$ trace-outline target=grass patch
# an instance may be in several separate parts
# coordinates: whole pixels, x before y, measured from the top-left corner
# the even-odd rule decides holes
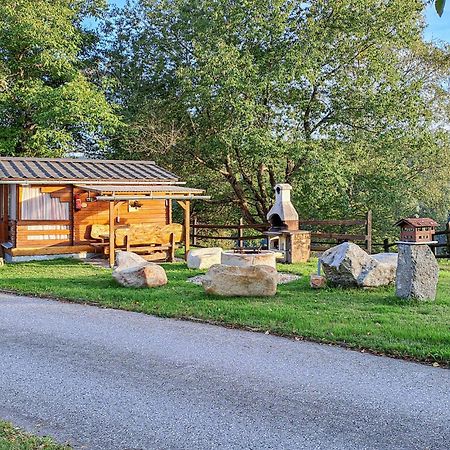
[[[303,275],[301,279],[285,285],[280,285],[277,296],[273,298],[226,298],[206,296],[201,287],[186,282],[187,278],[203,272],[186,269],[185,263],[163,264],[169,279],[169,285],[155,289],[132,289],[120,287],[112,280],[110,270],[95,267],[75,261],[64,260],[4,265],[0,270],[0,289],[26,294],[54,297],[77,301],[96,303],[104,306],[146,313],[166,317],[195,319],[237,327],[241,327],[288,336],[293,336],[328,343],[333,343],[394,356],[444,364],[450,364],[450,265],[445,264],[441,266],[437,300],[433,302],[413,302],[395,298],[393,286],[371,290],[330,288],[313,291],[309,286],[309,275],[315,271],[316,262],[280,266],[279,270]]]
[[[70,450],[72,447],[57,444],[51,439],[47,437],[39,437],[26,433],[6,422],[0,420],[0,450]]]

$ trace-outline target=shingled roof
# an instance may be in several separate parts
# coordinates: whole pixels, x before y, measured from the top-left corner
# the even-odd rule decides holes
[[[158,166],[152,161],[75,159],[65,158],[61,159],[51,158],[0,157],[0,181],[44,181],[90,182],[94,181],[105,182],[111,181],[142,182],[178,182],[178,177],[172,173]]]
[[[414,227],[435,227],[439,225],[439,224],[432,219],[430,218],[404,218],[395,223],[396,226],[400,226],[405,223],[406,223]]]

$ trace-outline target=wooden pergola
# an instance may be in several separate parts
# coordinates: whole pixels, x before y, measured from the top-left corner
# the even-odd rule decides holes
[[[211,196],[200,195],[203,191],[198,189],[194,189],[179,187],[170,190],[173,192],[160,192],[163,186],[152,186],[145,189],[143,187],[141,192],[127,192],[125,187],[122,186],[117,188],[120,192],[119,196],[113,193],[106,195],[100,195],[96,197],[96,201],[109,202],[109,263],[111,267],[115,264],[115,233],[116,227],[117,209],[123,202],[127,202],[135,200],[149,200],[153,199],[158,200],[164,199],[165,200],[176,201],[179,206],[183,209],[184,243],[184,255],[186,260],[190,246],[190,206],[191,200],[198,199],[208,200]],[[96,188],[100,189],[104,192],[105,188]],[[170,191],[165,186],[165,190]]]

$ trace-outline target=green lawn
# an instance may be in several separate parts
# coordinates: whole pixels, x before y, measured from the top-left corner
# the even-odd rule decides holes
[[[281,265],[278,269],[303,275],[300,280],[281,286],[275,298],[223,298],[206,296],[201,287],[185,282],[187,278],[201,272],[188,270],[183,263],[164,264],[170,283],[162,288],[150,289],[132,289],[120,287],[113,281],[108,270],[69,260],[4,265],[0,270],[0,289],[42,296],[49,296],[119,308],[167,317],[195,319],[232,326],[331,343],[430,362],[438,362],[445,365],[450,364],[450,265],[441,266],[437,302],[410,302],[396,298],[392,287],[369,290],[329,288],[313,291],[309,286],[309,275],[315,271],[316,262],[289,266]]]
[[[70,447],[56,444],[52,439],[45,437],[37,437],[24,432],[8,423],[0,420],[0,450],[70,450]]]

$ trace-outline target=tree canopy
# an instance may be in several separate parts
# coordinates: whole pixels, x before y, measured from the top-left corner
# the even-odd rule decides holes
[[[87,77],[80,55],[84,40],[81,21],[88,14],[96,14],[104,6],[104,2],[95,0],[2,0],[0,15],[0,155],[42,155],[53,156],[71,151],[83,151],[87,145],[92,149],[103,145],[109,133],[117,127],[119,122],[113,110],[102,93]]]
[[[441,205],[447,182],[443,182],[448,165],[448,133],[439,124],[439,111],[448,110],[448,97],[444,81],[448,73],[448,51],[423,42],[424,3],[419,0],[381,2],[377,0],[318,0],[311,2],[284,0],[235,1],[231,0],[143,0],[120,12],[116,11],[105,27],[110,40],[105,48],[110,76],[117,83],[114,96],[119,99],[130,127],[126,148],[138,157],[154,157],[206,187],[213,185],[219,196],[237,205],[248,222],[264,220],[272,198],[272,188],[275,182],[288,182],[294,185],[294,199],[302,217],[347,216],[372,208],[384,223],[408,211]]]
[[[124,8],[112,8],[104,19],[99,36],[82,28],[87,16],[104,16],[105,0],[3,0],[0,21],[0,155],[60,155],[75,151],[87,153],[105,152],[113,157],[153,158],[194,184],[210,189],[214,200],[201,211],[205,218],[226,219],[227,215],[243,215],[248,222],[263,221],[272,201],[272,188],[277,181],[293,184],[293,198],[301,217],[349,217],[373,208],[376,229],[383,234],[394,220],[403,214],[428,213],[443,219],[448,207],[448,174],[450,167],[448,78],[450,58],[448,46],[428,43],[423,40],[424,13],[428,0],[316,0],[309,2],[282,0],[133,0]],[[437,12],[441,14],[445,1],[436,1]]]

